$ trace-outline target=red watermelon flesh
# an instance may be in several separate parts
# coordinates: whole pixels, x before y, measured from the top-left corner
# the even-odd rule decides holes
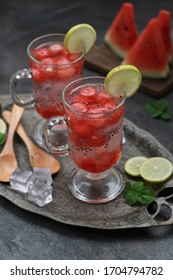
[[[135,44],[129,52],[126,57],[122,63],[123,64],[131,64],[137,67],[140,71],[143,77],[158,78],[166,78],[169,72],[169,68],[168,64],[167,55],[164,44],[162,40],[160,29],[158,25],[158,21],[157,19],[153,19],[151,20],[150,20],[146,27],[141,34]]]
[[[122,7],[117,15],[114,19],[106,34],[104,39],[107,45],[111,48],[113,52],[121,58],[124,58],[136,41],[138,37],[137,28],[135,22],[133,5],[130,3],[124,3]]]
[[[168,61],[172,62],[172,50],[171,33],[171,15],[169,11],[165,10],[161,10],[158,15],[157,19],[158,19],[159,26],[160,28],[163,41],[168,57]]]

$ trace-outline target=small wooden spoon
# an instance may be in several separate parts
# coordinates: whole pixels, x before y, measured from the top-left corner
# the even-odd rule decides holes
[[[3,182],[9,182],[9,179],[13,172],[18,168],[18,164],[14,151],[13,145],[13,141],[14,133],[19,122],[21,118],[24,111],[24,108],[18,106],[14,104],[12,110],[11,117],[12,121],[10,123],[7,136],[6,142],[2,151],[0,155],[0,181]]]
[[[35,167],[42,168],[48,168],[50,169],[52,174],[54,174],[58,172],[60,168],[60,165],[58,161],[54,158],[35,145],[28,136],[23,127],[21,123],[19,123],[17,127],[17,132],[24,142],[28,150],[29,154],[30,163],[33,168]],[[7,110],[2,111],[2,115],[4,119],[7,123],[10,123],[11,117],[11,112]]]

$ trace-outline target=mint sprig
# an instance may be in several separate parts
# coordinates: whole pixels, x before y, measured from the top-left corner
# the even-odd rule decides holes
[[[6,139],[6,135],[5,134],[0,132],[0,145],[4,144],[4,143]]]
[[[145,108],[149,115],[154,118],[160,118],[164,120],[170,120],[171,118],[171,113],[168,107],[168,100],[164,98],[162,99],[161,99],[147,103],[145,106]]]
[[[0,153],[2,151],[6,138],[6,134],[4,134],[0,132]]]
[[[124,195],[126,203],[130,205],[139,204],[137,203],[145,205],[149,204],[155,200],[157,196],[155,192],[151,187],[145,186],[143,182],[139,181],[139,182],[132,183],[130,182],[126,182],[125,188],[124,191]]]

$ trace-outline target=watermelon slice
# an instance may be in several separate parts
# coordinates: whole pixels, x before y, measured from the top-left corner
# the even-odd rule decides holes
[[[104,40],[106,44],[110,47],[115,54],[121,58],[124,58],[136,41],[138,37],[137,28],[135,23],[134,14],[134,9],[132,4],[130,3],[124,3],[122,7],[117,15],[114,19],[111,25],[105,35]]]
[[[144,30],[143,31],[134,45],[127,55],[122,64],[131,64],[135,66],[140,70],[143,77],[158,78],[166,78],[169,72],[169,68],[168,64],[167,55],[164,44],[162,40],[162,36],[160,30],[157,19],[151,19]]]
[[[160,11],[157,18],[158,20],[159,25],[161,32],[162,37],[168,57],[168,61],[171,62],[172,60],[172,50],[171,33],[171,13],[169,11],[165,10],[160,10]]]

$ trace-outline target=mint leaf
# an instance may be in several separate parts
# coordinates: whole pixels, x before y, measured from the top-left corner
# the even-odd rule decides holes
[[[155,118],[161,115],[162,113],[162,111],[161,111],[156,108],[155,107],[152,103],[149,103],[145,105],[145,108],[148,113],[154,118]]]
[[[130,205],[134,205],[138,200],[138,198],[136,194],[132,191],[128,191],[130,192],[127,192],[125,197],[126,201],[126,203]]]
[[[6,139],[6,135],[4,133],[0,132],[0,145],[2,145],[5,141]]]
[[[137,182],[133,184],[133,191],[138,195],[140,195],[143,191],[143,190],[145,187],[143,182]]]
[[[145,186],[143,182],[139,181],[134,183],[126,182],[125,188],[124,191],[125,200],[127,204],[132,205],[139,203],[142,204],[148,204],[154,201],[156,198],[157,197],[155,192],[151,187]]]
[[[133,187],[131,183],[130,182],[126,182],[125,186],[124,191],[125,194],[131,191]]]
[[[165,110],[161,115],[161,118],[164,120],[170,120],[171,118],[171,112],[169,110]]]
[[[155,200],[157,196],[156,195],[155,191],[152,189],[148,187],[145,187],[143,190],[143,191],[141,195],[141,196],[138,197],[138,201],[142,204],[149,204]]]
[[[160,99],[156,101],[147,103],[145,106],[145,108],[149,115],[154,118],[158,118],[159,117],[163,119],[164,120],[169,120],[171,117],[171,112],[169,111],[168,104],[168,100],[163,98],[164,99]]]
[[[168,108],[168,101],[165,99],[160,99],[154,102],[154,106],[158,109],[163,112],[164,110]]]

